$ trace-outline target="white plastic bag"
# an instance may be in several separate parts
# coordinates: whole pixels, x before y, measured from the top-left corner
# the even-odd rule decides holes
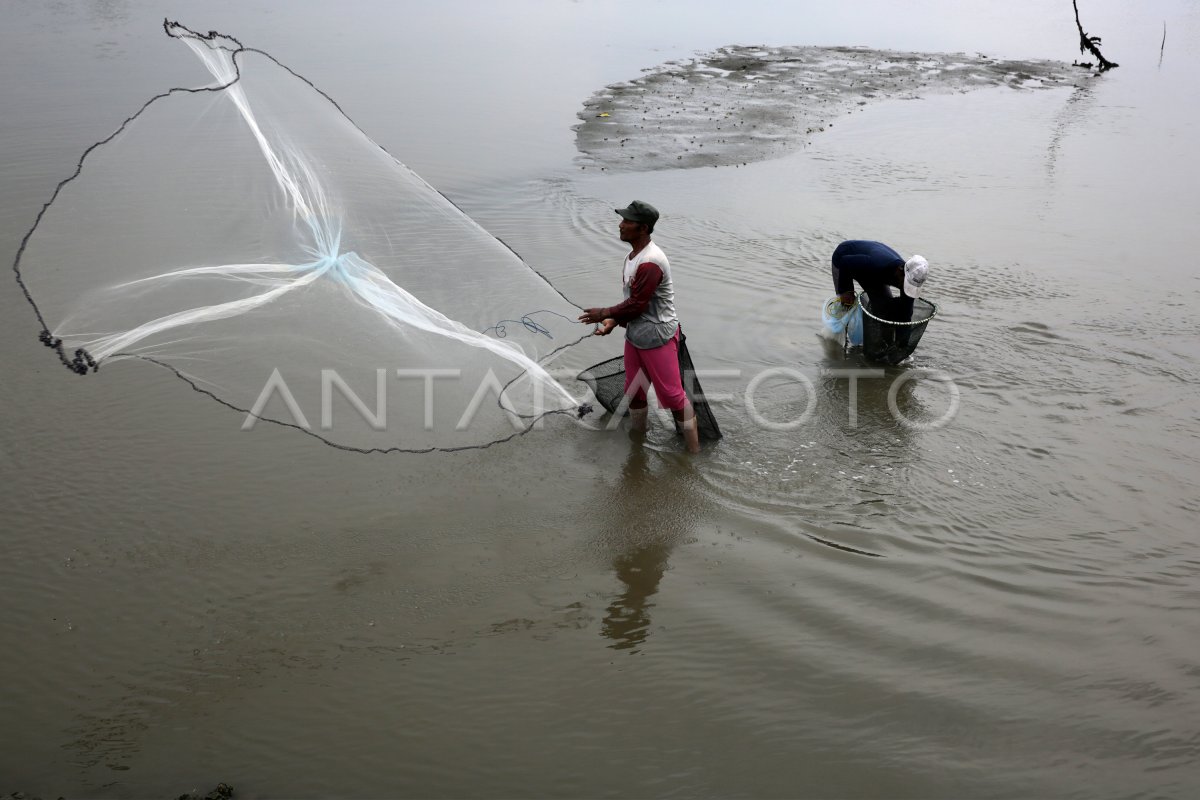
[[[822,316],[826,338],[835,339],[845,336],[847,342],[853,346],[860,346],[863,340],[862,323],[862,310],[857,301],[849,308],[843,305],[839,297],[833,297],[826,301],[822,310]]]

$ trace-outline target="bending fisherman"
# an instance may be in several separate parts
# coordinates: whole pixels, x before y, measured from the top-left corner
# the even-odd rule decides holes
[[[855,298],[854,281],[868,294],[871,313],[880,318],[898,322],[911,322],[915,298],[919,297],[927,276],[928,264],[924,257],[915,255],[907,261],[891,248],[880,242],[865,240],[847,240],[838,245],[832,254],[832,276],[835,290],[844,306],[853,306]],[[900,289],[900,295],[893,294],[891,288]]]

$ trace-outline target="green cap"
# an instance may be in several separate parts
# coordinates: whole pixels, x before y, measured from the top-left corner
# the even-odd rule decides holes
[[[620,209],[615,209],[616,213],[626,220],[645,224],[652,229],[659,218],[659,212],[651,205],[643,201],[637,200],[633,200],[626,208]]]

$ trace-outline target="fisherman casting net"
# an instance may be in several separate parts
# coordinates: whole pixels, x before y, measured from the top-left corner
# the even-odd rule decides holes
[[[23,243],[13,268],[41,323],[43,340],[75,371],[118,370],[146,362],[168,369],[200,391],[246,414],[247,425],[267,421],[296,427],[339,447],[364,450],[444,450],[485,446],[527,431],[549,414],[579,414],[585,390],[572,376],[605,352],[571,303],[509,249],[362,132],[327,95],[268,55],[215,32],[200,34],[166,21],[165,32],[195,52],[215,81],[201,88],[173,89],[149,101],[115,133],[83,154],[77,174],[61,183]]]

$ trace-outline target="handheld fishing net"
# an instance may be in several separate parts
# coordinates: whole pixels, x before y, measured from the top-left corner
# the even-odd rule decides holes
[[[22,242],[13,267],[42,328],[40,338],[68,368],[83,375],[122,362],[163,366],[197,390],[246,415],[243,428],[265,421],[297,428],[337,447],[365,451],[432,451],[483,447],[527,432],[548,414],[585,414],[570,377],[598,351],[573,305],[513,252],[360,130],[328,96],[270,55],[215,32],[202,34],[164,19],[164,32],[192,50],[215,81],[199,88],[175,88],[153,97],[108,137],[84,151],[75,173],[61,182]]]
[[[913,301],[912,318],[907,321],[897,321],[884,319],[872,313],[870,301],[866,291],[858,295],[858,303],[862,310],[862,338],[863,354],[867,359],[893,365],[898,364],[914,352],[929,322],[937,313],[937,305],[921,297]]]
[[[587,384],[599,403],[611,414],[622,416],[628,414],[629,400],[625,395],[625,379],[624,356],[619,356],[596,364],[578,374],[577,378]],[[700,439],[711,440],[721,439],[722,433],[698,380],[695,367],[686,344],[686,338],[680,330],[678,353],[680,373],[685,391],[693,407]]]

